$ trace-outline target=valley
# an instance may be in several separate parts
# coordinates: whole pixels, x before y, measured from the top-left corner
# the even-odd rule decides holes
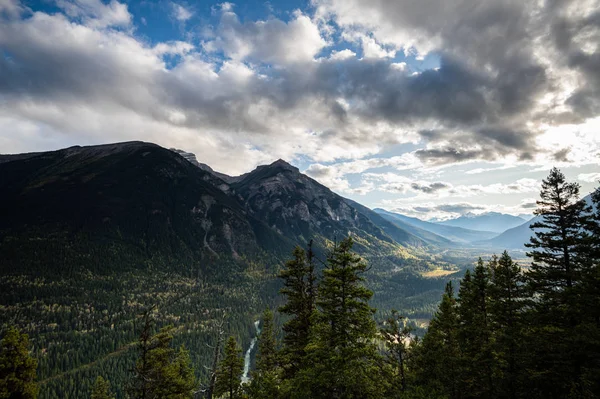
[[[189,351],[199,381],[207,381],[212,352],[221,328],[238,337],[245,352],[246,378],[252,364],[259,316],[266,306],[276,309],[281,303],[279,274],[294,247],[313,245],[318,273],[322,273],[328,254],[343,237],[352,236],[356,252],[367,261],[366,285],[374,294],[370,304],[377,309],[375,320],[384,320],[393,308],[401,312],[419,337],[424,333],[448,281],[458,282],[480,257],[487,261],[507,247],[514,260],[526,267],[528,263],[522,243],[532,221],[496,214],[468,218],[467,225],[476,225],[486,230],[473,230],[456,221],[428,222],[380,209],[373,210],[338,195],[281,159],[238,177],[223,175],[198,162],[192,154],[168,150],[150,143],[130,142],[88,147],[74,147],[52,152],[0,157],[0,264],[0,322],[4,328],[14,324],[30,335],[34,354],[39,363],[40,398],[85,397],[98,373],[111,380],[118,398],[124,397],[144,315],[151,311],[155,329],[172,324],[175,347],[184,344]],[[499,233],[494,218],[520,225]],[[280,326],[286,319],[276,312],[275,323]]]
[[[399,310],[422,329],[424,320],[431,318],[447,279],[461,277],[457,272],[471,265],[478,248],[465,249],[445,238],[385,219],[378,213],[334,193],[283,161],[263,166],[239,178],[231,178],[199,167],[172,151],[148,143],[132,142],[90,147],[76,147],[53,152],[0,157],[0,273],[0,323],[17,325],[30,335],[39,364],[40,398],[81,397],[90,390],[94,375],[101,372],[115,384],[117,396],[122,397],[144,308],[153,307],[158,326],[172,324],[176,327],[175,343],[187,345],[200,380],[205,379],[211,356],[207,346],[215,343],[215,322],[226,313],[228,331],[237,335],[246,349],[255,333],[253,323],[265,306],[278,307],[280,283],[276,276],[294,245],[306,246],[311,239],[319,259],[324,259],[331,245],[349,234],[354,237],[356,250],[369,262],[369,286],[375,293],[372,304],[380,310],[377,317],[382,319],[392,307]],[[187,296],[171,302],[184,292]]]

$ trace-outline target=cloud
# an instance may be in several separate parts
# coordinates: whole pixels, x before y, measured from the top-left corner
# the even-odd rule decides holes
[[[273,18],[263,21],[250,21],[242,23],[229,6],[221,9],[221,18],[220,23],[214,33],[215,39],[206,43],[205,48],[216,51],[224,51],[226,56],[235,60],[251,60],[268,63],[285,64],[312,61],[319,51],[326,45],[326,41],[322,38],[318,28],[309,17],[297,10],[294,14],[293,19],[288,22]]]
[[[384,200],[383,204],[389,208],[393,212],[399,213],[407,216],[416,217],[425,220],[433,219],[442,220],[453,218],[469,213],[482,213],[489,210],[486,206],[485,206],[463,202],[464,203],[445,203],[441,204],[427,203],[415,206],[411,205],[394,206],[394,201]]]
[[[529,212],[533,209],[536,209],[538,205],[535,198],[527,198],[520,201],[519,207],[524,210]]]
[[[439,191],[445,189],[447,189],[452,186],[446,183],[439,182],[429,183],[424,184],[415,182],[410,185],[411,189],[416,191],[420,191],[427,194],[433,194]]]
[[[479,160],[491,161],[509,159],[529,161],[544,157],[566,160],[567,151],[563,148],[539,146],[536,139],[543,131],[540,125],[530,121],[567,120],[581,122],[586,118],[597,117],[600,82],[599,46],[600,36],[597,3],[593,1],[529,2],[510,0],[499,2],[482,2],[475,0],[430,0],[419,2],[388,0],[365,2],[358,0],[313,0],[317,16],[325,21],[334,20],[348,37],[368,36],[381,45],[412,55],[436,54],[440,59],[440,70],[428,70],[418,74],[410,85],[399,90],[412,103],[404,104],[401,95],[389,93],[399,86],[394,82],[378,96],[386,100],[371,102],[381,116],[394,115],[425,127],[432,120],[446,143],[434,142],[423,136],[426,147],[416,154],[427,164],[440,165]]]
[[[411,198],[439,198],[450,197],[459,198],[480,197],[484,195],[499,195],[521,193],[539,192],[540,184],[539,180],[528,178],[521,178],[512,183],[495,183],[486,185],[476,184],[467,185],[463,184],[459,185],[454,185],[448,182],[434,182],[419,180],[414,180],[408,177],[394,173],[371,173],[367,172],[362,175],[363,182],[373,191],[379,191],[399,194],[414,193],[418,196]]]
[[[579,174],[577,177],[578,180],[589,183],[597,183],[600,179],[600,173],[590,173],[586,174]]]
[[[27,10],[18,0],[0,0],[0,21],[3,16],[11,19],[19,17],[23,13]]]
[[[329,58],[332,60],[342,60],[356,56],[356,53],[349,49],[344,49],[339,51],[335,50],[331,53]]]
[[[80,20],[87,25],[96,28],[115,27],[125,27],[131,24],[132,18],[129,12],[126,4],[113,0],[106,4],[99,0],[56,0],[57,6],[63,9],[67,16]]]
[[[180,22],[185,22],[191,18],[194,14],[192,11],[180,4],[174,3],[176,2],[171,2],[172,14],[173,18]]]
[[[14,0],[0,0],[0,118],[6,128],[0,131],[4,152],[133,139],[141,139],[196,152],[199,159],[224,172],[240,173],[263,161],[302,157],[310,166],[307,172],[342,191],[360,193],[399,188],[410,194],[450,196],[497,192],[495,185],[472,187],[424,175],[458,163],[482,161],[503,165],[578,165],[597,162],[600,150],[596,101],[598,42],[593,2],[550,4],[516,1],[491,2],[442,0],[404,1],[313,0],[313,7],[291,13],[286,21],[273,17],[263,20],[240,19],[232,4],[224,3],[214,10],[218,23],[198,41],[153,42],[138,36],[126,4],[113,0],[58,0],[62,13],[31,12]],[[381,169],[397,172],[413,170],[414,178],[401,182],[366,180],[354,186],[347,175]],[[429,54],[439,65],[422,69],[416,59]],[[184,7],[180,16],[185,21],[191,11]]]
[[[479,210],[483,210],[486,208],[483,206],[470,204],[468,203],[456,203],[452,204],[443,204],[435,206],[434,209],[449,213],[454,213],[463,214],[474,211]]]
[[[537,206],[535,198],[527,198],[522,200],[517,205],[502,205],[496,204],[492,205],[482,204],[477,204],[466,202],[456,202],[442,203],[424,202],[419,205],[413,205],[409,203],[403,203],[396,200],[384,200],[380,203],[385,209],[405,215],[419,218],[423,220],[428,220],[432,219],[439,220],[445,220],[458,217],[467,214],[480,214],[488,212],[498,212],[515,215],[530,215]]]
[[[396,53],[396,49],[387,49],[373,37],[363,33],[355,31],[349,31],[351,32],[346,32],[342,35],[343,39],[350,42],[354,42],[359,43],[362,49],[363,55],[366,58],[391,58],[395,57]]]

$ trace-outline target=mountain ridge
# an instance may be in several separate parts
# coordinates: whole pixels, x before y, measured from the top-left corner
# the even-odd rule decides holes
[[[525,219],[515,216],[492,211],[480,214],[469,213],[458,217],[457,218],[436,222],[437,224],[449,226],[458,227],[479,231],[491,231],[499,234],[511,228],[516,227],[524,223]]]
[[[321,246],[352,233],[357,238],[357,249],[365,253],[381,251],[398,252],[395,248],[423,247],[431,244],[381,218],[371,210],[338,195],[283,160],[260,166],[228,183],[218,173],[196,164],[193,158],[151,143],[127,142],[92,146],[76,146],[54,151],[24,155],[3,156],[0,166],[0,190],[4,194],[0,199],[0,250],[7,258],[3,268],[18,264],[18,251],[26,250],[33,253],[31,237],[43,237],[40,250],[50,258],[59,258],[56,249],[73,241],[78,249],[72,249],[85,259],[87,253],[100,251],[109,254],[106,263],[111,263],[110,253],[128,253],[129,258],[118,261],[136,267],[143,267],[149,262],[155,265],[178,264],[198,265],[208,259],[256,257],[259,252],[282,258],[296,245],[304,245],[314,237]],[[56,259],[49,268],[60,269],[60,262]]]
[[[497,235],[497,233],[485,231],[478,231],[452,226],[446,226],[441,224],[424,221],[420,219],[407,216],[389,211],[379,208],[373,210],[378,213],[383,214],[407,224],[424,230],[440,236],[457,244],[466,244],[481,240],[482,237],[492,238]]]
[[[478,244],[490,246],[501,247],[508,249],[526,250],[525,243],[529,243],[530,239],[534,234],[530,227],[534,223],[541,221],[541,216],[534,216],[534,217],[522,224],[506,231],[494,238],[482,241]],[[589,206],[593,206],[593,203],[591,199],[591,193],[582,198]]]

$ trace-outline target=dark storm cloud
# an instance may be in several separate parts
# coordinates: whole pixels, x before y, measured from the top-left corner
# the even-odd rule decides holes
[[[565,148],[559,151],[558,151],[553,154],[553,159],[558,162],[569,162],[569,160],[568,156],[570,152],[571,148]]]
[[[417,154],[423,159],[428,159],[437,164],[475,159],[492,160],[512,153],[522,160],[532,159],[540,151],[535,139],[537,132],[526,126],[533,119],[546,123],[582,122],[581,118],[598,116],[599,102],[600,53],[594,42],[600,42],[600,35],[597,30],[600,19],[600,11],[590,12],[584,8],[594,2],[550,1],[543,3],[512,0],[482,2],[475,0],[425,0],[417,2],[390,0],[367,2],[356,0],[313,0],[316,4],[333,15],[339,15],[338,21],[349,31],[359,26],[372,30],[381,43],[397,43],[398,31],[402,40],[412,40],[416,48],[434,49],[441,58],[440,70],[426,71],[405,85],[395,84],[376,86],[378,94],[372,95],[368,110],[370,114],[408,123],[436,121],[445,127],[438,131],[449,144],[432,145]],[[578,87],[566,103],[554,102],[542,109],[536,109],[536,103],[544,95],[564,92],[562,77],[565,70],[580,72],[582,78],[577,81]],[[564,105],[574,108],[575,115],[554,110]]]
[[[520,160],[531,159],[536,147],[533,134],[524,131],[501,127],[491,127],[477,128],[471,131],[457,131],[451,132],[439,130],[425,130],[418,133],[429,142],[435,144],[446,143],[450,137],[453,143],[460,143],[463,147],[457,147],[445,144],[433,149],[416,150],[416,154],[421,160],[434,164],[440,164],[462,162],[478,159],[483,159],[492,161],[510,154],[516,154]]]
[[[464,150],[451,147],[444,147],[446,148],[435,149],[417,150],[416,155],[424,162],[435,164],[442,164],[462,162],[483,158],[492,160],[496,158],[491,157],[492,153],[490,151],[474,150]]]
[[[597,116],[600,105],[600,54],[597,46],[593,53],[583,48],[595,42],[600,42],[600,10],[596,6],[596,11],[584,17],[577,18],[570,13],[565,12],[565,8],[573,2],[551,2],[554,13],[551,25],[551,33],[560,56],[558,61],[575,70],[579,71],[584,78],[579,86],[567,100],[567,104],[572,106],[574,112],[581,117],[592,117]],[[586,37],[582,41],[581,36]]]

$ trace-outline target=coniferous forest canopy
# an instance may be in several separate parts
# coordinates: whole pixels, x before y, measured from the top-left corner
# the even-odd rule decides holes
[[[194,248],[184,235],[196,233],[177,212],[177,203],[169,198],[161,198],[172,210],[163,209],[158,196],[145,205],[169,214],[166,232],[160,219],[139,228],[140,219],[127,219],[132,225],[118,224],[119,210],[104,219],[100,229],[92,218],[31,216],[27,224],[11,229],[3,223],[1,292],[0,398],[552,398],[599,398],[600,392],[600,188],[587,199],[580,199],[579,187],[555,168],[543,181],[525,259],[473,248],[486,256],[467,259],[469,252],[451,256],[393,226],[364,207],[323,190],[330,204],[336,204],[362,223],[318,229],[309,222],[283,235],[269,237],[250,253],[206,229],[203,240],[212,244]],[[312,183],[288,165],[275,163],[218,192],[207,191],[202,201],[211,204],[202,211],[206,218],[215,202],[206,197],[243,195],[247,190],[261,217],[290,226],[262,207],[267,198],[258,198],[263,180],[286,186],[288,177],[295,182],[291,194],[302,197],[302,188]],[[66,180],[66,187],[48,174],[28,176],[28,162],[8,165],[21,181],[3,177],[7,194],[25,184],[29,194],[19,198],[27,205],[79,187]],[[103,175],[81,180],[100,179],[108,199],[116,203],[131,194],[116,196],[109,188],[113,173],[128,159],[100,157]],[[175,155],[174,162],[201,182],[213,178]],[[266,234],[264,225],[249,218],[249,232],[257,233]],[[238,209],[233,201],[215,217],[213,223]],[[59,157],[62,176],[72,176],[73,170]],[[235,250],[218,255],[211,248],[225,248],[226,244]],[[279,202],[291,191],[275,191]],[[135,215],[128,202],[121,209]],[[81,223],[77,231],[68,223]],[[33,159],[35,166],[48,160]],[[85,162],[97,162],[95,155]]]

